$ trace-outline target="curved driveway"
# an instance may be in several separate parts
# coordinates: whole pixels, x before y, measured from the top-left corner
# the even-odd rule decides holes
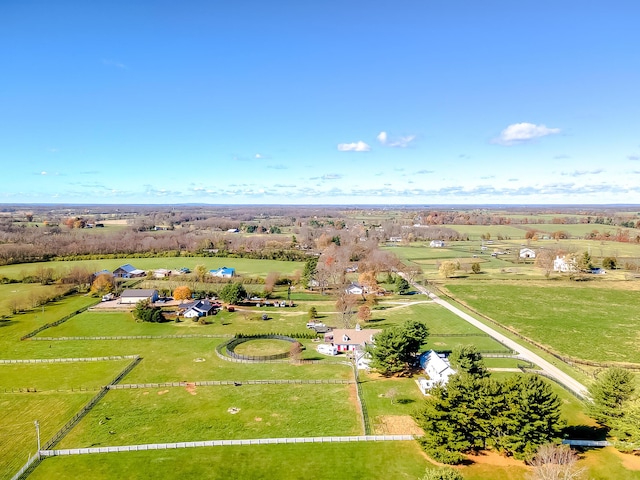
[[[575,379],[535,353],[483,323],[457,308],[420,285],[412,283],[413,287],[430,298],[436,303],[442,306],[464,320],[468,322],[518,353],[520,357],[535,364],[549,376],[581,398],[588,398],[588,391],[586,387]]]

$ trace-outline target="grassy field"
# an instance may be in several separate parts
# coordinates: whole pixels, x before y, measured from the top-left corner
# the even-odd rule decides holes
[[[425,458],[416,442],[369,442],[363,443],[267,445],[219,447],[194,449],[151,451],[50,458],[44,461],[29,478],[37,479],[65,478],[72,471],[75,478],[91,478],[95,480],[119,478],[135,479],[178,479],[191,478],[220,480],[239,479],[270,480],[274,479],[291,480],[335,480],[337,471],[347,472],[348,478],[385,478],[403,480],[414,480],[424,474],[425,468],[432,467]]]
[[[0,321],[0,346],[5,342],[11,342],[47,323],[53,322],[80,309],[96,303],[97,299],[85,296],[70,296],[58,301],[49,303],[45,306],[22,313],[7,316]]]
[[[361,425],[353,385],[244,385],[238,387],[156,388],[111,391],[63,441],[65,447],[229,438],[360,434]],[[543,343],[570,354],[639,356],[636,334],[640,321],[633,308],[635,282],[623,282],[627,290],[610,281],[584,283],[534,280],[542,275],[529,265],[516,265],[523,273],[504,273],[500,271],[514,263],[489,257],[480,259],[484,274],[448,281],[450,291],[476,308]],[[0,324],[0,346],[3,358],[58,358],[140,354],[142,361],[121,383],[188,382],[215,380],[292,379],[353,379],[352,368],[334,362],[345,358],[318,355],[315,343],[304,339],[304,358],[323,360],[317,364],[294,365],[289,363],[241,364],[220,360],[214,350],[225,338],[171,338],[120,340],[19,341],[19,336],[96,300],[79,296],[48,305],[44,309],[17,315]],[[210,317],[208,326],[187,320],[179,323],[149,324],[135,322],[130,313],[90,311],[78,315],[59,326],[41,332],[38,337],[211,334],[307,332],[308,309],[314,305],[325,323],[339,327],[333,297],[293,290],[292,295],[297,305],[293,308],[244,308]],[[73,372],[61,365],[0,365],[0,388],[37,387],[29,406],[18,402],[15,408],[40,414],[48,404],[60,410],[60,425],[84,404],[71,395],[58,397],[43,390],[98,387],[113,378],[128,361],[74,364]],[[448,350],[459,344],[473,344],[482,351],[506,349],[445,309],[428,301],[424,295],[386,296],[375,308],[365,328],[382,328],[415,318],[426,322],[431,334],[424,349]],[[373,427],[381,433],[392,433],[388,419],[407,417],[423,399],[413,378],[388,379],[372,375],[363,375],[362,391]],[[153,463],[155,451],[140,455],[124,454],[46,460],[33,474],[57,476],[62,468],[75,468],[81,473],[102,464],[91,478],[113,478],[113,472],[132,470],[125,478],[152,478],[154,470],[141,467],[142,458]],[[367,459],[348,469],[371,477],[418,478],[427,464],[415,443],[410,443],[412,463],[386,456],[390,463],[370,472]],[[469,241],[448,250],[400,246],[405,256],[418,260],[429,275],[437,276],[437,262],[449,255],[472,262],[478,244]],[[220,458],[201,462],[194,450],[158,452],[158,468],[165,468],[181,459],[187,459],[187,472],[212,472],[211,462],[232,462],[243,449],[213,449]],[[527,470],[522,464],[487,463],[481,458],[462,469],[466,479],[524,480]],[[588,425],[590,421],[582,412],[582,405],[564,392],[562,409],[569,425]],[[589,453],[584,460],[595,478],[602,478],[603,462],[623,462],[599,452]],[[254,465],[231,467],[231,478],[265,478],[273,472]],[[312,446],[316,449],[349,448],[368,459],[375,456],[381,443],[337,446]],[[281,464],[294,446],[276,446],[264,460],[265,465]],[[274,342],[253,341],[243,345],[256,355],[274,349]],[[19,459],[7,469],[10,474],[26,461],[26,446],[11,450]],[[489,367],[514,368],[519,362],[510,359],[486,359]],[[288,469],[280,478],[295,478],[299,471]],[[626,332],[627,349],[614,339]],[[241,410],[234,415],[226,411],[233,406]],[[510,276],[527,282],[499,280]],[[19,397],[0,393],[0,400]],[[263,313],[268,313],[268,321],[258,320]],[[325,468],[327,461],[310,463]],[[387,393],[394,388],[393,403]],[[393,451],[397,444],[385,444]],[[68,398],[70,405],[60,406]]]
[[[27,460],[29,455],[33,455],[37,449],[34,421],[39,421],[42,441],[46,441],[54,435],[96,392],[68,392],[66,393],[0,393],[0,459],[0,478],[11,478]]]
[[[60,448],[75,448],[80,447],[224,439],[343,435],[362,435],[354,385],[328,385],[254,385],[156,389],[112,390],[61,442]],[[237,409],[236,414],[229,409]]]
[[[270,272],[278,272],[285,275],[290,275],[298,270],[302,271],[304,262],[296,262],[269,260],[260,260],[240,258],[196,257],[162,257],[160,258],[128,258],[112,259],[65,261],[56,261],[0,266],[0,275],[9,278],[19,279],[32,274],[39,268],[51,268],[60,273],[67,272],[75,267],[87,268],[91,271],[98,271],[103,269],[114,270],[120,266],[129,263],[142,270],[150,270],[163,268],[168,269],[178,269],[186,267],[192,270],[198,265],[204,265],[209,270],[223,267],[236,268],[236,274],[242,276],[246,275],[265,276]]]
[[[41,285],[36,283],[30,284],[15,283],[11,284],[0,284],[0,316],[5,315],[10,315],[14,306],[21,310],[25,310],[30,309],[39,298],[45,297],[49,298],[61,295],[68,290],[68,287],[63,285]]]
[[[16,389],[34,389],[38,391],[58,391],[84,389],[96,390],[112,381],[132,360],[122,359],[124,360],[112,360],[89,362],[59,363],[15,364],[0,364],[0,392]]]
[[[482,285],[469,283],[447,283],[447,289],[456,297],[499,322],[559,352],[577,358],[605,362],[611,361],[640,363],[640,312],[631,306],[637,304],[638,292],[634,290],[623,290],[603,287],[589,288],[576,284],[546,282],[533,285],[501,284]]]

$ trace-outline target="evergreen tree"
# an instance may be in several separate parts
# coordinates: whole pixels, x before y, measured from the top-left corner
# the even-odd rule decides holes
[[[503,388],[505,404],[504,411],[494,420],[494,427],[498,435],[493,439],[496,447],[500,450],[521,459],[533,455],[540,445],[550,442],[558,436],[561,427],[560,414],[560,400],[547,382],[537,375],[529,374],[510,378],[504,383]]]
[[[303,271],[302,277],[305,285],[308,287],[309,281],[313,279],[317,272],[317,268],[319,257],[310,257],[306,260]]]
[[[407,320],[401,325],[395,325],[376,335],[374,344],[367,346],[367,351],[371,354],[372,360],[371,366],[384,375],[391,375],[404,372],[414,364],[416,359],[416,355],[428,337],[428,328],[424,323],[413,320]]]
[[[633,374],[627,370],[620,368],[611,368],[604,371],[590,389],[590,394],[593,401],[589,408],[589,414],[599,423],[607,428],[611,428],[616,419],[622,418],[624,411],[623,406],[633,395],[635,390]]]
[[[463,346],[456,346],[454,348],[449,356],[449,360],[452,367],[459,372],[464,372],[474,376],[482,378],[488,375],[482,356],[474,345],[465,345]]]
[[[402,277],[398,275],[395,280],[395,286],[397,293],[402,294],[404,294],[408,292],[410,288],[410,285],[408,281]]]

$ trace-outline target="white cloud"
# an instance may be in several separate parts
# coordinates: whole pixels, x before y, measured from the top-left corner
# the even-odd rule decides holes
[[[532,140],[546,136],[560,133],[560,128],[549,128],[542,124],[538,125],[530,123],[524,122],[510,125],[501,132],[498,138],[494,139],[494,143],[505,145],[511,145],[524,143]]]
[[[45,171],[43,171],[39,174],[42,175],[44,175],[42,176],[49,174]]]
[[[367,152],[371,150],[371,147],[363,141],[357,141],[359,142],[347,143],[342,143],[338,144],[337,149],[340,151],[348,151],[363,152]]]
[[[416,138],[415,135],[411,135],[402,137],[395,137],[390,139],[386,131],[381,131],[376,137],[380,144],[388,147],[397,148],[405,148]]]

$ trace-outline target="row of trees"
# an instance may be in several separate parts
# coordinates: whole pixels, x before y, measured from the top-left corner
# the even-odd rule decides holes
[[[462,461],[464,453],[490,448],[521,459],[533,457],[538,448],[556,438],[562,426],[560,411],[560,401],[549,384],[538,376],[530,374],[511,377],[505,380],[497,380],[489,376],[480,356],[473,346],[458,348],[450,355],[450,360],[457,373],[449,378],[448,384],[433,388],[423,407],[416,416],[416,420],[425,432],[422,442],[425,449],[430,456],[444,463],[454,464]]]

